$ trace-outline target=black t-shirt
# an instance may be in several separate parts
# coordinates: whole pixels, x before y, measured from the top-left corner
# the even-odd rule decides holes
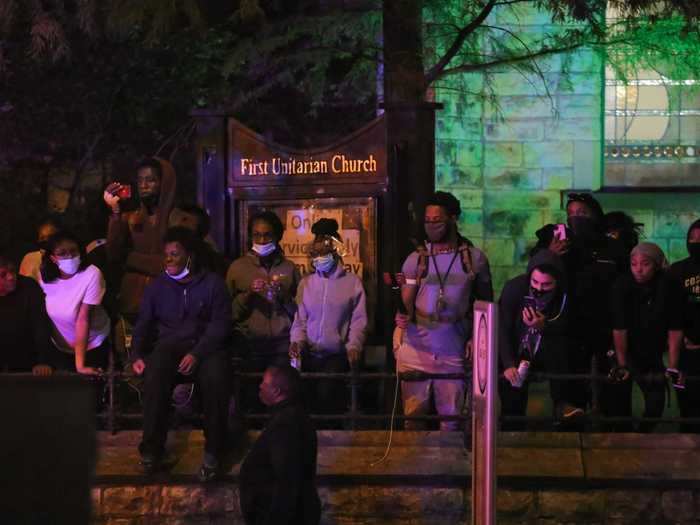
[[[28,371],[35,365],[41,363],[47,363],[47,353],[50,342],[50,322],[46,313],[43,291],[33,279],[18,275],[16,290],[9,295],[0,297],[0,369],[8,369],[12,371]]]
[[[650,283],[639,285],[630,274],[619,278],[613,287],[611,300],[613,329],[627,330],[628,344],[628,358],[631,365],[641,368],[659,368],[662,364],[662,356],[667,347],[668,331],[683,329],[683,292],[677,281],[664,272],[660,272]]]
[[[696,344],[700,344],[700,262],[696,262],[689,258],[687,258],[672,265],[669,270],[669,275],[677,280],[684,293],[684,314],[683,312],[684,324],[683,329],[685,338],[686,337]]]

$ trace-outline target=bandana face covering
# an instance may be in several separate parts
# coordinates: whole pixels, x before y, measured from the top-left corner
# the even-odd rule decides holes
[[[432,242],[439,242],[445,238],[447,234],[448,230],[448,226],[446,222],[434,222],[430,223],[426,223],[424,226],[425,232],[428,238]]]
[[[271,254],[275,251],[276,247],[276,243],[272,242],[264,244],[259,244],[253,243],[252,250],[261,257],[265,257]]]
[[[553,299],[555,294],[555,290],[543,291],[545,290],[538,290],[531,287],[530,290],[530,294],[535,300],[535,306],[537,310],[541,312],[545,310],[549,305]]]
[[[567,221],[574,233],[576,235],[582,238],[590,238],[595,236],[595,221],[591,217],[581,216],[570,216]]]

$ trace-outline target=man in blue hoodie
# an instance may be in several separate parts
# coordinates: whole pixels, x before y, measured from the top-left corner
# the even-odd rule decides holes
[[[200,265],[201,251],[200,241],[186,228],[176,227],[169,229],[164,238],[164,261],[165,271],[146,288],[137,321],[133,331],[134,373],[145,376],[143,437],[139,448],[145,473],[151,473],[157,469],[163,456],[168,427],[168,414],[171,391],[176,382],[188,376],[193,376],[201,391],[204,417],[205,452],[200,474],[201,481],[208,481],[216,477],[225,445],[229,395],[229,366],[225,343],[230,335],[231,301],[224,282],[220,276],[202,269]]]

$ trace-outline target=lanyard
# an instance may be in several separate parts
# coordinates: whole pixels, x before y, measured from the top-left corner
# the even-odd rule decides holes
[[[437,263],[437,259],[436,255],[432,253],[432,244],[431,249],[430,258],[432,259],[436,274],[439,284],[439,296],[437,304],[436,312],[437,316],[443,310],[445,306],[444,297],[444,289],[451,270],[456,259],[459,254],[459,250],[456,249],[454,254],[451,260],[447,270],[444,275],[444,280],[439,271]]]

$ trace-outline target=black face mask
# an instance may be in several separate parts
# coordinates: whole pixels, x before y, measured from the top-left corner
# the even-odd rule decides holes
[[[687,245],[688,252],[690,256],[691,260],[697,263],[700,263],[700,242],[696,242],[692,243],[688,242]]]
[[[444,241],[449,234],[450,229],[450,225],[446,222],[435,222],[431,223],[425,223],[424,228],[425,228],[425,232],[429,240],[434,243]]]
[[[570,216],[567,221],[569,226],[577,237],[584,239],[589,239],[595,237],[596,233],[596,224],[593,218],[585,216]]]
[[[539,311],[543,311],[547,308],[554,298],[556,290],[554,289],[546,291],[542,290],[538,290],[530,287],[530,294],[535,300],[535,308]]]
[[[38,241],[37,244],[39,250],[46,251],[46,250],[48,246],[48,241]]]

